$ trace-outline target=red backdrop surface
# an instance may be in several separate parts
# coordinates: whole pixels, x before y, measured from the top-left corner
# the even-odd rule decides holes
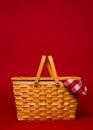
[[[27,130],[34,129],[32,130],[39,129],[41,130],[46,129],[72,129],[70,130],[78,129],[82,130],[93,129],[93,78],[92,80],[93,74],[93,15],[93,6],[92,1],[88,0],[67,0],[61,1],[57,0],[51,1],[40,1],[36,0],[30,1],[26,0],[18,1],[6,1],[2,0],[0,3],[0,130],[14,130],[18,129]],[[40,59],[43,54],[49,55],[51,54],[54,58],[57,70],[59,76],[65,76],[74,75],[81,76],[86,85],[88,89],[87,96],[79,96],[79,103],[78,116],[76,121],[70,121],[48,122],[39,122],[35,123],[31,122],[18,122],[16,118],[16,113],[13,95],[11,77],[16,76],[35,76],[39,65]],[[48,76],[46,69],[42,74]]]

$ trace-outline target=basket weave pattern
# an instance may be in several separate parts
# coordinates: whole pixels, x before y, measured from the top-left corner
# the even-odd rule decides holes
[[[39,121],[56,120],[74,120],[76,116],[77,106],[77,99],[74,94],[70,92],[68,88],[66,88],[60,81],[60,86],[58,87],[56,86],[54,81],[42,82],[36,87],[35,86],[32,82],[31,84],[28,82],[28,83],[24,81],[17,81],[17,84],[15,81],[13,84],[13,88],[15,100],[17,111],[17,116],[18,120],[36,121],[41,120]],[[30,81],[31,82],[33,81]]]

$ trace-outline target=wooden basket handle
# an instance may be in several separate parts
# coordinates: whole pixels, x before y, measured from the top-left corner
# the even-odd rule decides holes
[[[35,82],[35,86],[39,85],[38,84],[38,80],[39,81],[42,70],[44,66],[46,60],[46,56],[44,54],[41,59],[41,61],[36,75]]]
[[[35,82],[35,86],[37,86],[40,78],[41,73],[45,63],[46,63],[46,65],[51,76],[52,77],[53,77],[55,81],[57,86],[58,86],[59,82],[58,79],[57,74],[54,63],[52,56],[45,57],[47,56],[43,55],[41,59],[41,61],[36,75]]]
[[[59,82],[57,73],[54,61],[52,57],[53,56],[48,56],[49,64],[50,62],[51,72],[52,74],[57,86],[59,86]]]

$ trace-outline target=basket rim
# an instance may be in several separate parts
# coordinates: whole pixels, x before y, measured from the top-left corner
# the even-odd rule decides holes
[[[12,77],[11,80],[14,81],[33,81],[37,78],[35,77]],[[63,77],[58,77],[59,80],[66,80],[70,79],[77,80],[81,80],[81,77],[77,76],[65,76]],[[40,80],[48,80],[50,81],[53,80],[51,81],[55,80],[51,77],[40,77],[39,81]]]

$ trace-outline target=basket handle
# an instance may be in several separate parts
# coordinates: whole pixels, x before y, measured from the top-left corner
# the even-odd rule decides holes
[[[41,61],[36,75],[35,82],[35,86],[39,85],[38,84],[38,83],[42,70],[45,63],[46,57],[44,54],[41,59]]]
[[[41,73],[45,63],[46,63],[46,65],[51,76],[52,78],[53,76],[56,83],[57,87],[59,83],[56,71],[54,63],[52,56],[45,57],[47,56],[43,55],[41,59],[41,61],[36,75],[35,82],[35,86],[37,86],[40,78]]]
[[[59,86],[59,82],[57,73],[54,61],[52,56],[50,56],[52,55],[48,56],[49,64],[50,62],[51,71],[55,81],[57,86]]]
[[[48,70],[50,74],[51,77],[54,77],[53,74],[49,61],[47,56],[46,58],[46,62],[45,62]]]

